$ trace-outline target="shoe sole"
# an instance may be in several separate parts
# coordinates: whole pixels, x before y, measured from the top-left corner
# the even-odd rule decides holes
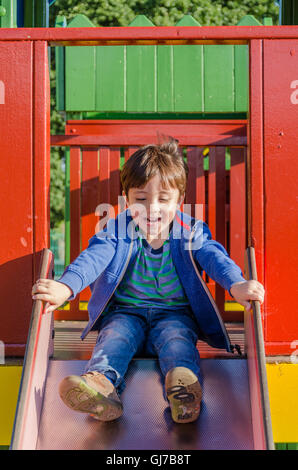
[[[166,394],[169,401],[173,421],[177,423],[189,423],[194,421],[199,417],[202,397],[202,390],[199,382],[195,374],[189,369],[182,367],[177,367],[168,372],[166,379]]]
[[[78,376],[68,376],[63,379],[59,387],[59,393],[60,397],[66,406],[75,411],[89,414],[96,419],[102,421],[111,421],[119,418],[122,414],[122,404],[105,396],[88,385],[83,379]]]

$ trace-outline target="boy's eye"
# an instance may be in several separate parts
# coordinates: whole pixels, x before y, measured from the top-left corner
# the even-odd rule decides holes
[[[143,201],[146,199],[144,198],[136,198],[136,201]]]

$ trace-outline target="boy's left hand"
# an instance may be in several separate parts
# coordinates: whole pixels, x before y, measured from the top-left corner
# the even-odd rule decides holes
[[[264,296],[265,292],[263,285],[259,282],[255,280],[250,280],[234,283],[230,289],[231,293],[237,302],[245,307],[246,311],[249,311],[252,307],[250,300],[257,300],[262,304],[264,300]]]

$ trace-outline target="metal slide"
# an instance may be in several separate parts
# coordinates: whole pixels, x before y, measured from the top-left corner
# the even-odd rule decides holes
[[[266,374],[262,328],[259,302],[253,302],[253,309],[245,315],[245,355],[236,359],[226,358],[201,359],[202,369],[204,377],[202,410],[199,418],[196,422],[187,424],[177,424],[172,421],[168,404],[163,397],[161,376],[156,359],[133,359],[126,378],[126,387],[121,396],[125,412],[117,421],[104,423],[97,421],[85,414],[72,411],[65,406],[58,395],[58,384],[63,377],[70,374],[81,374],[86,361],[74,359],[75,355],[58,359],[53,352],[53,334],[54,323],[52,314],[43,314],[43,301],[35,300],[33,308],[11,444],[10,449],[74,449],[137,450],[144,449],[153,450],[230,449],[274,449],[272,433]],[[52,277],[53,255],[50,250],[44,249],[39,277]],[[251,246],[246,252],[246,278],[257,280],[254,250]]]

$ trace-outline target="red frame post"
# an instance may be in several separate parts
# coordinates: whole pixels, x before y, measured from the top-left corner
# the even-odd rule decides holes
[[[1,340],[5,345],[5,355],[10,356],[20,356],[24,354],[32,306],[31,289],[37,273],[42,248],[49,246],[50,220],[49,199],[50,166],[49,87],[47,45],[46,41],[6,42],[0,41],[0,78],[4,92],[0,106],[0,147],[1,151],[0,168],[1,187],[0,210],[2,225],[0,239],[0,279],[2,296],[1,319]]]

